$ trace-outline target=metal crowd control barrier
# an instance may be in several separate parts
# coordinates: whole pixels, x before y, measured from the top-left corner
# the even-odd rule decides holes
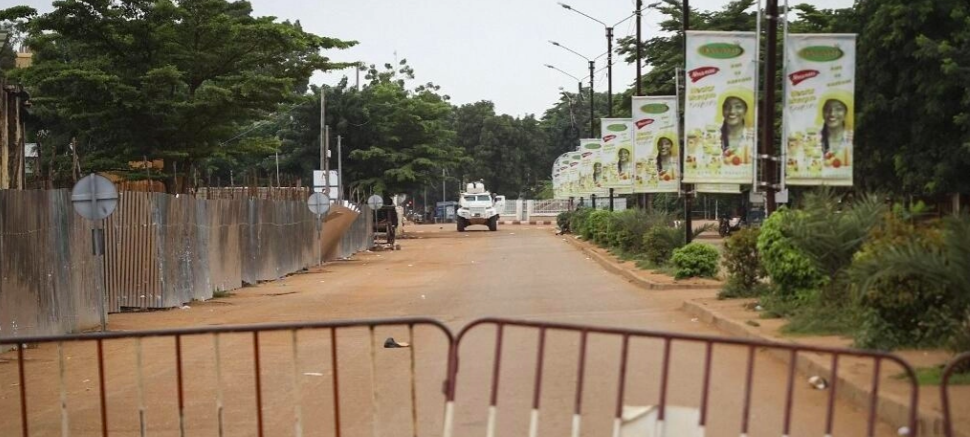
[[[137,431],[133,432],[114,423],[110,434],[141,435],[215,435],[222,436],[245,435],[280,435],[266,431],[265,418],[279,419],[280,414],[268,415],[267,410],[286,396],[295,397],[292,413],[293,435],[302,436],[305,419],[314,417],[304,415],[308,397],[301,398],[302,391],[300,365],[301,343],[298,339],[298,332],[330,331],[312,339],[329,340],[329,370],[331,374],[332,432],[339,437],[342,432],[341,374],[358,368],[338,365],[340,331],[366,328],[369,332],[370,380],[374,435],[377,435],[377,385],[376,351],[381,348],[409,347],[408,381],[410,393],[413,434],[418,436],[415,349],[412,345],[416,327],[440,331],[445,348],[441,353],[441,361],[447,361],[452,356],[453,336],[446,326],[436,320],[421,318],[404,318],[312,323],[288,323],[175,329],[0,339],[0,344],[17,344],[17,366],[14,384],[8,384],[18,393],[11,397],[4,386],[5,399],[19,398],[19,430],[14,429],[17,425],[17,409],[10,404],[3,409],[5,418],[0,425],[0,435],[32,436],[32,412],[45,417],[34,418],[33,424],[43,420],[47,432],[36,433],[46,435],[109,435],[109,401],[125,395],[117,392],[118,386],[127,386],[131,381],[114,368],[119,381],[113,382],[106,370],[106,348],[116,341],[135,341],[135,385],[137,409]],[[86,417],[88,423],[77,425],[69,418],[69,398],[83,396],[83,392],[72,390],[70,397],[65,378],[72,365],[84,365],[83,357],[75,356],[73,361],[65,358],[69,342],[93,346],[96,359],[96,399],[87,399],[97,404],[97,424],[91,423],[96,417]],[[157,348],[158,344],[143,348],[143,342],[155,338],[172,339],[174,343],[175,394],[164,384],[152,384],[157,390],[148,389],[144,372],[146,366],[145,351]],[[55,400],[31,389],[31,381],[40,386],[43,381],[26,378],[28,363],[24,349],[56,344],[57,375],[44,375],[58,380],[59,392]],[[241,355],[252,353],[252,366],[246,373],[252,376],[253,390],[249,395],[256,401],[249,416],[230,420],[226,418],[227,402],[247,395],[230,394],[230,388],[244,384],[238,380],[241,372],[229,373],[231,365],[241,366],[242,357],[231,357],[229,351]],[[208,358],[214,359],[215,391],[214,399],[190,399],[187,373],[192,363],[206,362]],[[149,429],[147,402],[174,394],[177,398],[178,424],[170,423],[163,429]],[[207,404],[214,417],[206,427],[211,433],[189,428],[186,420],[190,400]],[[261,338],[275,333],[291,334],[291,349],[278,354],[261,350]],[[212,336],[211,357],[186,357],[185,343],[196,336]],[[375,328],[407,330],[408,342],[377,340]],[[269,362],[280,355],[292,357],[291,367],[284,370]],[[269,386],[267,379],[284,377],[288,372],[292,383],[289,387]],[[49,398],[42,407],[30,408],[35,399]],[[239,430],[242,422],[256,429]],[[120,358],[112,355],[109,360],[116,366]],[[116,400],[111,407],[118,408],[127,407]],[[242,338],[226,339],[230,335],[242,335]],[[441,378],[445,377],[446,367],[442,366]],[[59,419],[60,429],[51,423]],[[117,389],[108,396],[108,387]],[[323,377],[322,371],[312,376]],[[233,378],[231,386],[225,379]]]
[[[835,420],[840,369],[871,362],[871,389],[865,414],[865,421],[852,422],[859,430],[840,434],[876,436],[878,424],[880,377],[886,364],[898,365],[909,388],[908,422],[902,433],[917,436],[918,389],[914,370],[898,357],[883,353],[675,333],[489,318],[471,322],[455,336],[443,323],[426,317],[311,323],[282,323],[0,339],[0,344],[17,344],[16,369],[0,367],[0,381],[3,385],[0,408],[8,418],[0,423],[1,435],[125,435],[290,435],[290,431],[268,432],[266,418],[276,427],[291,427],[293,436],[301,437],[308,420],[322,421],[338,437],[344,432],[343,420],[360,435],[362,426],[379,437],[378,395],[410,397],[410,411],[382,412],[399,420],[406,416],[411,423],[410,435],[419,436],[418,398],[429,389],[444,405],[442,436],[481,434],[456,430],[457,389],[477,366],[490,376],[482,377],[483,389],[465,396],[478,396],[488,405],[484,435],[538,435],[541,417],[549,434],[633,436],[622,428],[630,423],[627,413],[630,399],[653,397],[649,390],[635,389],[636,375],[645,370],[635,362],[644,350],[636,348],[649,341],[659,346],[645,354],[659,362],[656,373],[649,374],[658,387],[653,406],[634,411],[641,420],[635,435],[683,437],[725,433],[733,435],[788,435],[800,430],[792,410],[808,396],[816,396],[813,408],[825,414],[808,420],[827,436],[836,435]],[[524,369],[523,382],[505,391],[532,399],[516,401],[529,410],[527,433],[499,432],[499,380]],[[764,411],[771,410],[756,399],[766,384],[754,369],[760,352],[787,357],[787,371],[771,375],[772,364],[761,370],[775,378],[767,383],[780,394],[781,418],[767,424]],[[831,357],[831,372],[818,382],[829,391],[795,395],[799,359],[808,355]],[[728,410],[714,398],[732,389],[723,381],[732,377],[718,365],[724,361],[744,364],[730,369],[740,377],[738,430],[724,426]],[[970,360],[966,353],[946,368],[942,395],[947,435],[952,437],[947,383],[957,365]],[[65,381],[77,365],[96,375],[96,386],[81,390]],[[168,423],[154,414],[148,404],[173,398],[177,419]],[[87,396],[86,423],[76,424],[67,410],[73,400]],[[379,367],[379,348],[408,348],[392,365]],[[541,410],[544,389],[563,393],[553,401],[572,411]],[[109,414],[127,408],[131,413],[129,429],[113,421],[109,430]],[[675,381],[687,368],[684,362],[701,365],[690,385]],[[252,398],[254,403],[229,420],[228,403]],[[329,365],[330,379],[323,372],[301,373],[301,362]],[[378,340],[377,328],[408,335],[408,341]],[[431,361],[417,364],[416,349],[440,357],[440,373]],[[535,353],[518,353],[508,349],[524,338]],[[345,383],[349,387],[348,398],[369,395],[370,410],[366,400],[340,402]],[[415,329],[429,329],[439,340],[422,336],[423,343],[415,344]],[[28,360],[24,347],[37,346],[46,358]],[[563,339],[578,350],[554,356]],[[676,404],[687,396],[698,399],[696,410]],[[616,389],[591,403],[584,393]],[[134,342],[133,358],[119,356],[127,348],[117,342]],[[214,376],[214,387],[200,388],[201,375]],[[369,366],[346,366],[346,359],[369,360]],[[616,354],[601,351],[604,340],[617,347]],[[172,364],[162,362],[170,344],[174,347]],[[598,413],[604,413],[602,423],[612,422],[612,428],[595,426]],[[404,378],[383,378],[396,369],[409,374]],[[535,357],[534,367],[508,364]],[[574,374],[571,365],[554,367],[561,356],[576,366]],[[463,353],[480,354],[483,359],[466,359],[462,370]],[[597,364],[605,364],[617,373],[595,370]],[[542,378],[550,373],[570,375],[559,379]],[[152,366],[156,372],[147,380],[144,371]],[[343,342],[345,359],[344,366],[338,362]],[[495,342],[481,348],[483,336]],[[394,422],[398,435],[408,431]],[[81,352],[94,354],[90,363]],[[428,376],[418,381],[418,370]],[[326,421],[322,409],[333,415]],[[565,432],[552,433],[554,425]]]
[[[743,437],[749,435],[751,422],[752,392],[755,375],[755,358],[757,349],[779,351],[789,355],[782,427],[774,435],[790,436],[793,430],[793,410],[797,361],[800,354],[822,354],[831,356],[832,371],[829,379],[823,435],[833,436],[838,375],[840,360],[850,357],[873,360],[872,386],[865,435],[870,437],[876,434],[878,396],[883,362],[893,362],[902,368],[910,386],[908,435],[917,435],[917,411],[918,391],[915,373],[908,364],[895,356],[883,353],[684,334],[641,330],[603,328],[557,323],[546,323],[490,318],[472,322],[461,330],[456,337],[455,356],[451,363],[451,377],[447,401],[445,437],[452,437],[457,386],[460,382],[460,354],[469,334],[491,326],[494,330],[494,349],[491,376],[491,385],[485,436],[504,435],[497,431],[499,381],[503,371],[503,344],[510,328],[524,328],[535,331],[537,346],[532,385],[532,401],[527,436],[534,437],[538,435],[543,384],[543,373],[550,370],[545,363],[547,352],[547,338],[553,330],[576,334],[579,341],[576,369],[571,435],[611,435],[615,437],[629,435],[620,429],[624,418],[625,392],[630,381],[628,364],[632,339],[650,339],[662,342],[663,352],[659,378],[659,393],[655,407],[649,410],[654,414],[653,433],[637,435],[683,437],[690,435],[704,436],[712,412],[709,405],[715,347],[735,346],[744,349],[747,354],[739,433]],[[619,367],[615,403],[612,409],[613,431],[584,429],[583,424],[589,414],[583,410],[584,383],[590,375],[587,364],[589,341],[593,335],[618,337],[621,345],[615,364]],[[704,347],[699,409],[695,428],[686,432],[683,426],[672,432],[665,422],[672,407],[668,401],[672,351],[672,345],[690,342]]]
[[[949,395],[951,379],[958,368],[970,366],[970,352],[966,352],[952,359],[945,368],[943,372],[941,383],[941,404],[943,416],[944,432],[946,437],[956,437],[953,427],[953,421],[951,401]]]

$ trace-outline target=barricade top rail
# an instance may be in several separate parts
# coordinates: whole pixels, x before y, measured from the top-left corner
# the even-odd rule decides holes
[[[450,343],[454,343],[454,336],[450,329],[440,321],[430,318],[385,318],[381,319],[345,320],[320,322],[299,322],[232,325],[131,331],[99,332],[75,334],[0,338],[0,345],[9,344],[44,343],[138,338],[186,336],[229,333],[244,333],[336,328],[389,326],[430,325],[439,328],[447,337]]]

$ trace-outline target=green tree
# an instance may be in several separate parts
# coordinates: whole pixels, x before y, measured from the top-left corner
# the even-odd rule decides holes
[[[335,87],[323,87],[326,94],[326,122],[331,128],[331,151],[336,150],[336,137],[341,136],[343,148],[343,171],[346,187],[363,191],[393,194],[414,192],[425,186],[439,181],[442,168],[452,171],[465,161],[463,151],[456,144],[454,131],[449,129],[449,120],[453,115],[448,95],[439,94],[440,88],[430,82],[410,88],[408,82],[414,79],[414,72],[404,59],[396,66],[387,63],[381,69],[372,64],[367,70],[361,91],[349,85],[346,77]],[[319,132],[320,88],[313,88],[314,95],[301,97],[299,106],[290,111],[278,132],[282,144],[281,169],[308,178],[311,170],[318,168],[320,156]],[[330,169],[337,168],[336,153],[331,156]]]
[[[961,0],[879,0],[862,0],[857,3],[858,16],[865,17],[858,50],[857,94],[858,127],[856,137],[859,170],[857,174],[867,187],[882,187],[913,194],[938,194],[952,192],[970,192],[970,178],[965,177],[970,170],[970,94],[967,84],[970,79],[970,5]]]
[[[218,0],[124,0],[113,2],[94,0],[58,1],[51,13],[32,16],[27,26],[30,45],[36,55],[33,68],[23,70],[22,79],[32,90],[41,128],[52,131],[54,136],[77,138],[86,169],[97,170],[124,168],[127,161],[146,157],[167,159],[166,171],[171,175],[177,165],[181,173],[200,166],[204,160],[241,154],[270,153],[278,146],[273,138],[250,136],[244,141],[228,142],[241,131],[271,114],[296,91],[304,89],[312,72],[344,67],[323,56],[320,50],[346,48],[356,43],[321,37],[303,31],[299,23],[280,22],[274,17],[253,17],[250,2]]]

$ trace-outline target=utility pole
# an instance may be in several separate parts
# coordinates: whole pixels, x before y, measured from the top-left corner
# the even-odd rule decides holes
[[[612,83],[612,49],[613,27],[606,27],[606,35],[608,44],[607,61],[608,83],[608,111],[609,117],[613,118],[613,106]]]
[[[345,184],[343,180],[342,167],[342,139],[339,134],[337,138],[338,170],[338,178],[337,182],[338,188],[338,192],[337,197],[338,201],[343,201],[343,188]]]
[[[328,193],[330,185],[329,174],[329,128],[325,123],[325,89],[322,83],[320,88],[321,94],[320,101],[321,105],[320,114],[320,143],[321,147],[320,154],[320,168],[324,173],[324,179],[325,183],[324,192]]]
[[[774,141],[775,95],[776,83],[775,79],[777,48],[777,33],[779,13],[778,8],[778,0],[768,0],[766,13],[768,22],[766,47],[765,84],[764,99],[762,103],[763,113],[761,120],[763,127],[763,133],[762,144],[764,148],[764,171],[765,179],[764,183],[766,202],[766,215],[769,215],[776,210],[775,194],[776,190],[775,181],[775,170],[778,163],[775,153]]]
[[[637,0],[635,13],[636,17],[636,88],[636,96],[642,96],[642,52],[641,48],[642,40],[642,0]],[[640,205],[643,209],[650,210],[651,200],[651,193],[641,193],[638,197]]]
[[[595,61],[589,61],[589,67],[590,87],[589,91],[590,117],[590,134],[589,138],[595,138],[594,133],[594,79]]]
[[[693,186],[689,184],[681,184],[684,191],[685,237],[685,242],[690,243],[692,239],[692,221],[691,217],[692,201],[692,192]],[[683,0],[683,19],[684,51],[686,57],[687,37],[686,32],[690,29],[689,22],[690,7],[689,6],[689,0]],[[684,156],[685,148],[685,140],[684,135],[680,135],[682,147],[682,152],[681,156]],[[683,160],[681,160],[681,177],[683,178],[684,171]],[[679,74],[677,74],[676,83],[678,93],[679,95]],[[683,128],[679,130],[683,133]]]

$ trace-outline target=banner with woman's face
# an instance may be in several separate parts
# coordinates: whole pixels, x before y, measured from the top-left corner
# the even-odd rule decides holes
[[[680,171],[678,121],[678,104],[676,96],[633,96],[632,101],[632,112],[633,117],[635,170],[634,175],[634,192],[640,193],[679,192],[680,178]]]
[[[756,154],[755,98],[757,63],[755,59],[757,40],[755,32],[731,32],[687,31],[687,42],[685,104],[685,130],[684,183],[751,184],[753,179],[753,161]]]
[[[786,183],[792,185],[822,185],[851,186],[853,182],[854,85],[855,69],[855,34],[790,34],[785,45],[787,64],[785,81],[784,130],[784,154]]]
[[[631,118],[602,118],[601,123],[601,131],[603,148],[601,150],[601,169],[604,189],[614,188],[614,194],[628,194],[633,192],[634,166],[631,122]]]
[[[607,191],[602,185],[602,164],[600,160],[600,153],[602,146],[600,139],[596,138],[590,138],[586,139],[580,139],[580,145],[578,150],[581,156],[580,160],[578,176],[578,186],[575,195],[583,197],[593,194],[600,195]]]

